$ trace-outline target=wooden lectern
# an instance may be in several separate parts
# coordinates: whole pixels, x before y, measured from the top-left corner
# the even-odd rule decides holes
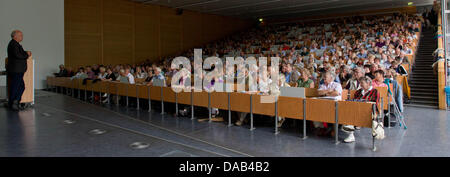
[[[27,59],[27,70],[24,75],[25,90],[23,94],[21,99],[21,103],[27,103],[34,104],[34,61],[31,56],[30,58]],[[7,77],[7,81],[8,99],[9,97],[10,92],[9,87],[10,79],[11,78]],[[5,66],[6,66],[8,62],[8,58],[6,58],[5,61]]]

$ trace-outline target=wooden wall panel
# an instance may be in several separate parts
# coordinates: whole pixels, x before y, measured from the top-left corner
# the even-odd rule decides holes
[[[171,8],[163,7],[161,7],[161,12],[160,31],[161,37],[160,35],[161,45],[161,55],[164,56],[172,55],[182,50],[182,20],[181,16],[177,15],[176,14],[176,10]]]
[[[176,15],[176,9],[154,5],[146,5],[125,0],[65,0],[65,65],[75,67],[97,64],[135,64],[149,59],[153,61],[156,61],[163,57],[175,56],[184,51],[192,49],[222,38],[234,32],[250,27],[251,22],[228,17],[224,17],[216,15],[204,14],[185,10],[182,15]]]
[[[99,10],[101,6],[101,0],[66,0],[65,3],[65,64],[71,66],[79,66],[94,63],[101,63],[101,25],[101,14]]]
[[[202,37],[202,41],[212,41],[214,40],[212,36],[214,28],[214,16],[208,15],[202,15],[202,26],[203,32]]]
[[[134,3],[126,1],[118,0],[103,0],[103,7],[104,15],[103,13],[104,23],[103,31],[104,41],[104,51],[103,49],[104,55],[103,64],[123,64],[127,63],[132,64],[134,63],[133,34],[134,36]]]
[[[155,6],[145,5],[147,6],[135,5],[135,12],[136,16],[135,21],[135,51],[136,57],[135,59],[137,63],[144,61],[147,59],[151,59],[158,58],[159,54],[159,16],[160,12],[159,6]]]
[[[183,48],[191,49],[193,48],[202,46],[203,44],[207,42],[200,37],[198,36],[202,36],[203,32],[202,19],[202,15],[201,13],[191,12],[188,11],[183,14],[183,21],[182,19],[183,27],[182,25],[183,31]]]
[[[66,45],[71,48],[65,51],[67,57],[65,63],[69,66],[73,66],[77,67],[79,66],[83,66],[94,63],[101,63],[101,37],[96,35],[73,34],[68,37],[66,35]]]
[[[101,14],[99,10],[101,5],[101,0],[65,0],[65,32],[70,34],[74,33],[91,34],[101,34],[101,29],[100,25],[101,17],[100,19]]]

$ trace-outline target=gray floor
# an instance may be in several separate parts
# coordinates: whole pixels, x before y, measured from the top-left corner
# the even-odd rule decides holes
[[[179,118],[168,115],[163,116],[157,111],[150,113],[143,110],[139,111],[133,108],[94,105],[66,96],[49,92],[39,91],[36,94],[36,108],[17,113],[11,112],[4,108],[0,108],[0,156],[28,156],[118,156],[195,157],[224,156],[228,157],[267,156],[299,157],[312,156],[328,157],[345,156],[450,156],[450,128],[449,117],[445,111],[410,107],[406,107],[405,115],[408,129],[404,130],[397,127],[386,129],[386,139],[377,142],[377,152],[371,150],[372,140],[369,129],[362,129],[356,133],[357,142],[350,144],[341,143],[335,146],[333,138],[328,138],[309,136],[307,140],[302,140],[300,130],[296,128],[283,128],[280,134],[274,135],[272,127],[259,124],[256,130],[250,132],[247,126],[239,127],[227,127],[225,123],[216,123],[200,122],[186,118]],[[146,149],[134,149],[129,145],[135,142],[142,142],[150,144]],[[106,134],[94,135],[89,132],[94,129],[106,130]],[[340,140],[345,139],[345,134],[340,131]]]

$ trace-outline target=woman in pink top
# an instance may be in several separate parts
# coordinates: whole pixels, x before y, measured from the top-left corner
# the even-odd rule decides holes
[[[384,82],[384,71],[382,70],[378,70],[374,72],[375,79],[372,82],[372,86],[375,87],[387,87],[387,86]]]

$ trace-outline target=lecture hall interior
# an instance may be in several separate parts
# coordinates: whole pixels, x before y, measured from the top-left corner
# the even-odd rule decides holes
[[[210,0],[0,0],[0,157],[425,157],[450,157],[450,118],[447,114],[450,92],[449,62],[446,58],[448,50],[450,55],[450,28],[447,17],[450,13],[450,0]]]

